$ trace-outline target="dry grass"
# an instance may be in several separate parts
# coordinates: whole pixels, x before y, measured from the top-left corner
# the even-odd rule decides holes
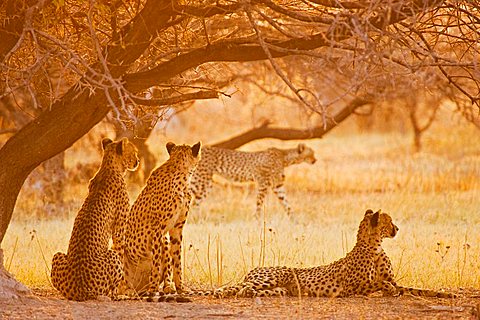
[[[357,226],[367,208],[380,209],[390,213],[400,228],[398,237],[384,241],[385,252],[391,257],[398,280],[401,284],[429,288],[480,288],[480,218],[478,206],[480,192],[480,148],[471,135],[479,133],[467,127],[447,133],[441,128],[434,129],[425,136],[425,151],[415,155],[410,154],[410,138],[402,135],[366,135],[348,136],[341,134],[333,134],[319,141],[307,142],[315,149],[319,161],[313,166],[302,164],[287,169],[287,190],[292,206],[296,212],[293,221],[286,216],[276,199],[270,195],[265,207],[265,216],[258,220],[254,219],[255,193],[252,185],[231,185],[220,181],[202,206],[192,211],[185,229],[184,250],[185,281],[192,287],[214,287],[238,280],[252,267],[260,265],[308,266],[328,263],[343,256],[354,244]],[[31,220],[31,210],[42,210],[35,207],[35,199],[20,198],[15,219],[9,228],[4,243],[6,266],[20,280],[30,286],[49,286],[48,271],[53,253],[66,250],[75,215],[85,196],[86,185],[72,186],[68,194],[74,203],[65,208],[68,218],[52,220]],[[262,141],[249,145],[247,149],[261,149],[275,143],[283,147],[297,144]],[[160,146],[153,146],[153,150],[160,150]]]

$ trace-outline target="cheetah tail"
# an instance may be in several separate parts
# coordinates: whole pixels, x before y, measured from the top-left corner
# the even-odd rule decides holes
[[[437,291],[425,289],[412,288],[408,287],[397,286],[398,293],[402,295],[409,295],[425,297],[449,298],[455,298],[459,297],[455,294],[441,291]]]
[[[156,293],[156,294],[146,297],[141,298],[145,301],[150,302],[172,302],[185,303],[192,302],[192,300],[188,297],[182,294],[168,294]]]
[[[117,296],[114,301],[130,301],[134,300],[138,301],[139,300],[147,302],[170,302],[185,303],[192,302],[192,300],[188,297],[182,294],[166,294],[162,292],[156,292],[158,293],[151,294],[147,296],[132,296],[134,297],[126,296]]]

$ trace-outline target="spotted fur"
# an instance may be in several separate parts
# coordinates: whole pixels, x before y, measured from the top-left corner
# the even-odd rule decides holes
[[[368,210],[359,226],[356,245],[346,256],[328,265],[306,268],[274,267],[266,267],[256,268],[249,272],[241,283],[212,291],[198,292],[200,294],[213,294],[218,297],[227,297],[231,296],[244,297],[271,296],[297,296],[301,295],[319,297],[346,297],[356,295],[367,295],[379,291],[386,295],[412,294],[417,296],[440,297],[455,297],[451,294],[427,290],[403,287],[396,284],[390,260],[383,250],[381,243],[384,238],[393,238],[397,233],[398,227],[393,224],[391,217],[387,214]]]
[[[316,162],[313,150],[303,144],[299,144],[296,148],[290,149],[284,149],[270,148],[266,150],[257,152],[247,152],[211,147],[204,147],[202,150],[202,158],[198,165],[196,170],[192,176],[191,185],[192,192],[195,198],[195,205],[199,205],[206,196],[212,185],[212,176],[216,174],[235,182],[255,182],[257,186],[257,192],[256,215],[260,215],[267,192],[272,189],[275,194],[282,204],[287,213],[291,214],[292,211],[286,196],[284,185],[285,176],[284,171],[285,167],[303,162],[312,164]]]
[[[126,170],[134,170],[138,167],[139,161],[136,147],[126,139],[115,142],[105,138],[102,142],[104,153],[100,168],[89,184],[89,193],[81,209],[76,217],[68,248],[67,254],[59,252],[54,255],[52,263],[51,277],[53,286],[67,299],[80,301],[95,299],[99,296],[108,296],[115,298],[118,285],[123,278],[123,271],[121,259],[124,243],[124,234],[126,218],[130,208],[128,195],[124,177]],[[113,250],[109,249],[109,241],[113,238]]]
[[[166,146],[170,157],[166,162],[152,172],[145,186],[131,208],[130,215],[126,230],[126,241],[124,261],[125,271],[125,276],[128,286],[141,294],[153,295],[160,291],[160,285],[165,282],[163,292],[174,292],[181,293],[183,289],[181,274],[181,248],[183,227],[186,221],[191,199],[189,184],[191,176],[200,158],[200,142],[191,147],[186,145],[176,145],[170,142]],[[173,272],[174,288],[165,275]],[[169,248],[166,236],[168,232],[171,243]]]

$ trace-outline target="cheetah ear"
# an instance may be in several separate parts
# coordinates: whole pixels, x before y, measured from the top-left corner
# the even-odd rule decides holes
[[[103,140],[102,138],[102,148],[104,151],[106,147],[113,142],[112,140],[108,138],[104,138]]]
[[[127,138],[123,138],[117,145],[116,147],[116,151],[118,155],[122,155],[126,145],[128,142]]]
[[[192,146],[192,155],[195,157],[197,157],[199,153],[201,145],[201,142],[198,142],[198,143]]]
[[[175,148],[175,144],[173,142],[169,142],[166,144],[166,148],[169,154],[170,155],[173,148],[174,146]]]
[[[378,224],[380,211],[378,211],[374,213],[370,219],[370,223],[372,227],[376,227]]]
[[[300,143],[297,148],[298,153],[302,153],[305,149],[306,146],[304,145],[306,144]]]
[[[368,215],[373,214],[373,210],[372,209],[368,209],[365,213],[365,215]]]

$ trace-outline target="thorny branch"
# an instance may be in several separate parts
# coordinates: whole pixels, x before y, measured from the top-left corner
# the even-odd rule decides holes
[[[325,123],[326,108],[345,98],[354,96],[359,92],[378,92],[377,98],[381,99],[405,83],[399,79],[409,77],[418,80],[419,75],[436,72],[444,77],[459,95],[467,97],[472,104],[480,105],[479,37],[480,31],[479,6],[477,2],[445,0],[401,0],[394,2],[372,1],[310,0],[275,2],[270,0],[234,1],[211,0],[180,5],[168,2],[158,5],[151,1],[139,1],[137,6],[119,1],[110,6],[93,0],[83,3],[66,0],[64,6],[54,8],[51,1],[42,0],[25,7],[23,26],[18,33],[10,32],[8,22],[0,28],[0,32],[9,32],[17,37],[1,62],[2,102],[15,101],[30,110],[37,102],[37,98],[45,89],[38,86],[38,76],[51,62],[60,63],[65,84],[88,88],[92,94],[100,90],[105,94],[113,110],[135,116],[130,107],[138,102],[151,105],[165,101],[182,103],[182,97],[196,97],[194,85],[201,74],[208,74],[212,84],[207,90],[216,90],[215,79],[255,72],[254,64],[228,67],[216,61],[247,61],[266,59],[280,79],[308,109],[323,115]],[[144,7],[152,8],[163,21],[150,38],[151,43],[126,42],[125,34]],[[180,96],[174,91],[171,100],[148,102],[137,98],[150,86],[169,86],[180,83],[186,85]],[[146,48],[140,58],[122,65],[122,60],[111,63],[108,51],[115,45],[131,49]],[[124,68],[130,73],[124,76],[112,75],[112,69]],[[304,56],[280,64],[277,57]],[[240,57],[225,58],[230,49],[235,50]],[[316,66],[329,61],[327,69],[315,70]],[[157,77],[155,70],[168,72],[169,76]],[[9,16],[0,10],[0,20],[7,21]],[[328,96],[330,88],[335,88],[335,97]],[[423,82],[434,91],[435,83]],[[138,81],[149,84],[136,86],[131,83]],[[146,80],[139,75],[155,78]],[[218,54],[222,48],[224,56]]]
[[[279,66],[275,61],[267,45],[264,40],[262,35],[255,21],[252,16],[250,9],[246,7],[245,12],[253,29],[254,29],[256,34],[258,38],[258,42],[267,56],[269,61],[276,73],[298,98],[301,102],[311,110],[315,112],[320,113],[318,109],[306,101],[300,94],[303,90],[310,92],[306,89],[297,89],[292,82],[288,79]],[[315,94],[312,95],[316,98]],[[319,102],[318,98],[316,102]],[[321,106],[321,104],[318,105]]]

